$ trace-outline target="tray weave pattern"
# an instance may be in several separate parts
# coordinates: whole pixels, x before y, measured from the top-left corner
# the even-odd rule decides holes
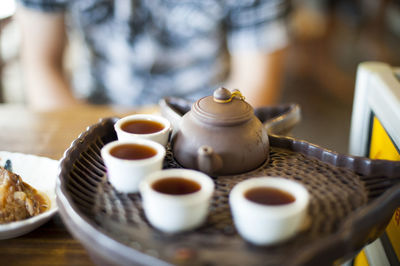
[[[134,249],[172,264],[249,265],[263,264],[268,265],[284,265],[290,261],[287,254],[295,254],[305,246],[313,242],[326,238],[335,231],[350,214],[384,191],[386,187],[376,180],[343,167],[333,165],[284,147],[280,147],[279,142],[271,144],[269,162],[254,170],[245,174],[230,176],[221,176],[215,179],[216,191],[213,197],[207,222],[200,229],[176,235],[168,235],[153,229],[144,216],[140,196],[136,194],[117,193],[107,181],[106,170],[100,155],[100,149],[108,142],[116,138],[114,131],[103,136],[99,136],[89,143],[74,162],[67,179],[66,187],[74,204],[84,216],[96,226],[100,232]],[[228,195],[233,186],[242,180],[260,176],[278,176],[298,181],[305,185],[311,195],[311,202],[308,210],[309,218],[302,231],[289,241],[269,247],[256,247],[246,243],[237,233],[233,224],[228,202]],[[169,148],[164,163],[164,168],[179,168]],[[391,186],[392,182],[385,185]]]

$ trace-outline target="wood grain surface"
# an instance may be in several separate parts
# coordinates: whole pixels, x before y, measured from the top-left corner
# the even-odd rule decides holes
[[[97,122],[102,118],[115,116],[119,117],[138,112],[145,113],[155,113],[157,109],[152,107],[135,110],[118,109],[102,106],[80,106],[76,108],[59,110],[52,112],[32,112],[20,105],[0,105],[0,150],[33,154],[59,160],[75,138],[89,126]],[[93,265],[93,263],[85,250],[79,242],[73,238],[66,228],[60,216],[56,214],[50,221],[32,232],[17,238],[0,241],[0,256],[2,265]]]

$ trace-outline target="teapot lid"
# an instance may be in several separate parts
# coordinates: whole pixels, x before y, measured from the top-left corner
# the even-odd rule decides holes
[[[250,119],[254,116],[254,112],[252,107],[243,99],[246,99],[242,95],[239,90],[235,90],[231,91],[225,88],[221,87],[214,91],[213,95],[202,98],[195,102],[192,108],[194,115],[203,122],[215,125],[232,125],[245,122]]]

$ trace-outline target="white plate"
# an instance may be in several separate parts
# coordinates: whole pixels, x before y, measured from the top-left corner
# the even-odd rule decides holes
[[[58,161],[43,157],[33,155],[0,151],[0,166],[4,167],[7,159],[11,160],[13,172],[21,176],[22,180],[37,190],[46,194],[50,201],[50,209],[40,214],[24,220],[4,224],[0,224],[0,239],[7,239],[17,237],[27,233],[37,228],[46,222],[57,212],[58,208],[56,202],[55,188],[58,171]]]

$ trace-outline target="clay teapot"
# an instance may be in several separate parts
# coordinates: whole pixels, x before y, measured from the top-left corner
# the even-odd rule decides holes
[[[216,89],[212,96],[208,96],[200,99],[193,104],[190,111],[183,116],[180,122],[179,129],[174,136],[172,140],[172,148],[174,156],[178,163],[187,168],[197,169],[211,175],[225,175],[236,174],[246,172],[256,168],[268,160],[269,156],[269,141],[267,132],[260,121],[254,114],[253,108],[246,102],[244,98],[238,90],[233,91],[223,88]]]

